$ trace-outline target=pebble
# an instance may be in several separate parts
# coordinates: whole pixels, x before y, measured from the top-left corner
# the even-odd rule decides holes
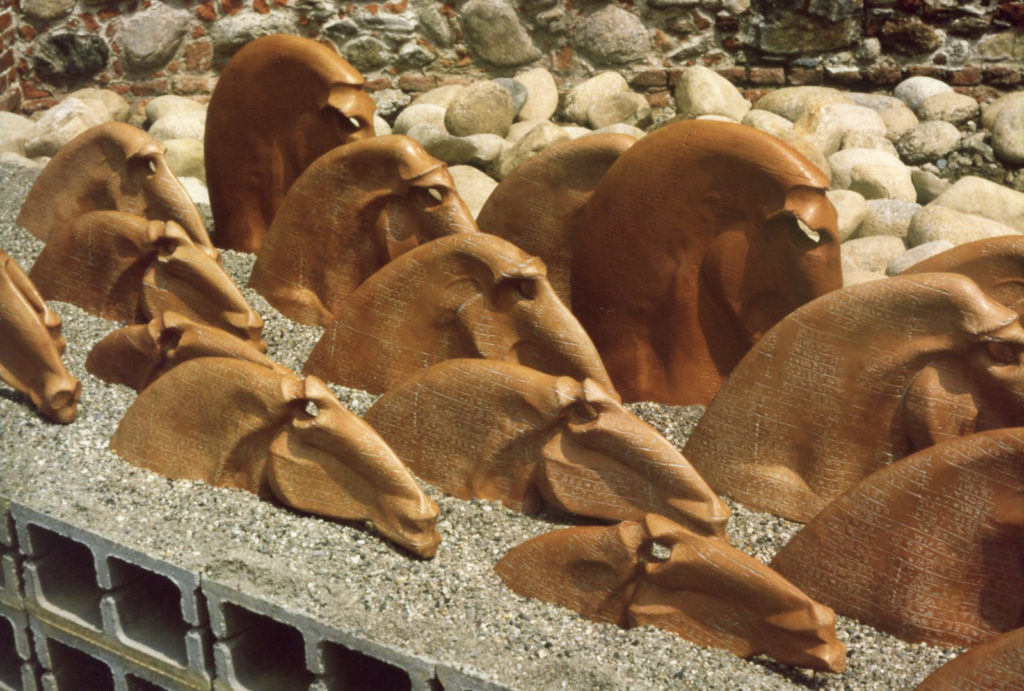
[[[882,273],[891,260],[905,252],[906,246],[900,238],[889,236],[874,236],[853,239],[841,244],[841,255],[846,258],[860,271],[876,273]]]
[[[780,137],[794,128],[794,123],[787,119],[768,110],[756,109],[751,109],[744,116],[741,122],[743,124],[776,137]]]
[[[407,134],[410,129],[419,124],[426,124],[436,129],[446,132],[445,123],[445,117],[446,109],[438,105],[423,103],[418,104],[414,103],[403,110],[398,115],[394,122],[392,132],[396,134]]]
[[[475,219],[498,183],[497,181],[475,167],[467,165],[452,165],[448,170],[454,181],[456,190],[467,206]]]
[[[916,113],[928,98],[938,93],[952,91],[952,87],[944,82],[934,78],[923,76],[916,76],[905,79],[894,88],[893,95],[901,100]]]
[[[920,204],[892,199],[874,199],[865,202],[866,212],[857,232],[857,237],[890,236],[906,240],[911,221],[917,211],[921,208]]]
[[[911,171],[912,181],[917,192],[917,202],[920,204],[927,204],[933,200],[952,185],[950,182],[927,170],[916,168]]]
[[[878,113],[867,107],[850,104],[836,103],[813,105],[794,123],[793,131],[807,138],[826,158],[839,150],[846,135],[854,132],[884,137],[887,128]]]
[[[499,66],[517,66],[532,62],[542,56],[541,52],[534,44],[519,21],[516,11],[509,3],[493,0],[471,0],[459,9],[465,31],[465,40],[471,51],[486,62]]]
[[[630,91],[629,86],[624,77],[617,72],[603,72],[579,84],[571,89],[566,96],[563,113],[566,119],[579,125],[586,125],[588,111],[593,105],[618,93],[626,93]]]
[[[66,98],[76,98],[86,101],[92,101],[100,103],[106,110],[110,121],[128,122],[131,111],[129,103],[119,94],[108,89],[84,88],[70,93]]]
[[[867,213],[867,203],[863,196],[851,190],[840,189],[828,190],[826,195],[835,208],[838,216],[838,233],[840,242],[844,242],[854,236],[860,224]]]
[[[953,91],[942,91],[926,99],[918,110],[918,116],[923,120],[940,120],[957,125],[961,125],[970,120],[977,117],[980,109],[977,101],[970,96]]]
[[[920,123],[906,131],[896,142],[896,148],[903,160],[912,164],[933,161],[948,155],[955,149],[960,141],[961,135],[956,126],[948,122],[937,120],[929,120]]]
[[[851,103],[850,97],[838,90],[829,87],[813,86],[795,86],[781,88],[763,95],[754,104],[754,108],[769,111],[779,115],[793,122],[797,121],[810,107],[830,103]]]
[[[954,247],[952,243],[946,240],[936,240],[918,245],[909,249],[901,255],[894,258],[887,266],[885,272],[887,276],[894,276],[922,261]]]
[[[608,98],[592,105],[587,112],[587,121],[589,126],[594,129],[599,129],[618,123],[641,127],[651,123],[651,108],[646,98],[635,92],[616,93]]]
[[[986,179],[975,176],[966,176],[958,180],[929,204],[948,207],[969,214],[974,214],[995,220],[1024,233],[1024,192],[1014,190]]]
[[[83,100],[75,98],[66,98],[62,102],[46,111],[27,134],[24,141],[24,152],[27,157],[53,156],[61,147],[89,128],[110,121],[108,109],[102,104],[94,100]]]
[[[162,140],[166,148],[165,157],[167,163],[172,172],[179,177],[189,177],[196,178],[205,183],[204,147],[202,139],[188,138],[172,139]]]
[[[933,203],[921,208],[914,216],[910,225],[907,238],[909,245],[913,247],[938,240],[944,240],[954,245],[958,245],[977,240],[1008,235],[1020,235],[1018,231],[1006,225],[981,216],[961,212],[951,208]]]
[[[991,143],[995,154],[1002,162],[1012,166],[1019,166],[1024,165],[1024,99],[1007,102],[998,112],[993,123]]]
[[[885,135],[880,135],[868,132],[860,131],[852,131],[844,134],[840,149],[846,149],[853,148],[874,149],[882,151],[894,156],[898,157],[899,155],[896,147],[890,139]]]
[[[152,124],[166,116],[175,114],[205,112],[206,107],[193,99],[177,95],[163,95],[150,100],[146,107],[146,121]]]
[[[499,180],[503,179],[524,161],[534,154],[554,144],[569,139],[568,135],[559,126],[547,121],[542,121],[517,141],[505,149],[500,155],[496,172]]]
[[[1013,93],[1003,95],[989,103],[983,110],[981,118],[981,124],[983,128],[990,130],[994,128],[995,122],[1001,112],[1005,108],[1020,108],[1024,107],[1024,91],[1018,91]]]
[[[9,152],[24,156],[25,150],[25,142],[30,133],[35,127],[35,122],[21,115],[5,111],[0,111],[0,153]]]
[[[192,138],[203,140],[205,132],[206,114],[205,110],[189,112],[185,111],[168,114],[155,121],[148,130],[150,136],[159,140]]]
[[[528,93],[524,85],[517,81],[511,78],[497,78],[492,80],[507,91],[512,98],[514,111],[517,117],[527,99]]]
[[[751,103],[747,101],[733,84],[717,73],[706,67],[696,65],[682,69],[674,91],[674,95],[678,116],[684,118],[695,118],[702,115],[722,115],[739,123],[751,108]]]
[[[473,83],[458,93],[447,108],[445,115],[445,126],[448,132],[455,136],[465,136],[479,134],[492,134],[504,137],[516,116],[513,99],[505,89],[491,80],[482,80]]]
[[[527,92],[527,98],[518,114],[519,120],[549,120],[557,110],[559,97],[558,90],[554,78],[548,70],[543,68],[534,68],[517,74],[514,79],[524,86]]]
[[[460,84],[452,84],[434,88],[422,94],[414,99],[409,105],[409,107],[420,105],[435,105],[446,109],[456,97],[467,86]]]
[[[857,191],[867,199],[889,198],[912,202],[916,201],[916,190],[913,185],[909,170],[898,158],[879,150],[869,149],[844,149],[832,155],[828,160],[831,169],[833,187]]]
[[[485,165],[497,159],[506,145],[505,141],[501,136],[490,134],[479,134],[462,137],[454,136],[429,124],[417,124],[405,134],[420,143],[428,153],[450,165],[469,164]]]

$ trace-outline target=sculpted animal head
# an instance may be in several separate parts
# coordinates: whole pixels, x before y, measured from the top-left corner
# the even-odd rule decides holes
[[[92,211],[115,210],[157,221],[173,221],[183,228],[196,245],[215,256],[209,236],[194,203],[166,163],[164,145],[139,129],[123,123],[115,122],[92,127],[61,148],[46,166],[28,194],[16,222],[45,242],[72,224],[79,216]]]
[[[45,298],[70,302],[91,313],[110,319],[138,322],[169,310],[218,326],[252,343],[261,350],[266,348],[260,336],[263,321],[246,302],[240,291],[218,263],[216,250],[200,247],[177,223],[154,221],[119,211],[99,211],[85,214],[53,235],[39,256],[30,274]]]
[[[81,392],[81,384],[68,373],[61,359],[66,344],[60,333],[61,318],[48,308],[38,290],[16,262],[4,252],[0,250],[0,378],[17,390],[27,395],[47,419],[63,424],[71,423],[77,415],[77,405]]]
[[[302,323],[328,323],[339,307],[369,276],[395,258],[426,241],[456,233],[475,232],[477,228],[444,163],[430,156],[416,141],[400,134],[365,140],[337,148],[315,161],[293,186],[275,218],[252,271],[249,286],[261,293],[283,314]]]
[[[613,391],[600,359],[583,329],[556,296],[546,279],[544,264],[502,239],[482,233],[463,233],[433,240],[397,258],[368,279],[340,308],[307,360],[305,370],[327,380],[379,393],[390,389],[424,367],[451,358],[479,358],[515,362],[547,373],[593,379]]]
[[[224,69],[211,98],[206,122],[205,145],[205,166],[216,230],[215,239],[218,246],[253,252],[258,251],[288,189],[314,160],[336,147],[373,136],[374,101],[363,91],[363,76],[332,49],[313,40],[297,36],[275,35],[254,39],[235,54]]]
[[[262,365],[285,373],[288,369],[272,360],[251,343],[214,326],[193,320],[173,311],[165,311],[144,324],[130,324],[109,334],[93,346],[86,361],[86,369],[93,375],[110,383],[124,384],[139,391],[171,368],[188,360],[203,357],[232,357]]]
[[[343,407],[322,382],[233,358],[198,358],[179,364],[143,390],[126,414],[111,441],[111,449],[130,462],[171,477],[199,480],[218,486],[237,488],[274,498],[294,509],[340,520],[372,521],[382,535],[424,559],[433,556],[441,539],[433,526],[439,509],[423,492],[411,474],[369,425]]]
[[[744,126],[708,121],[683,121],[660,128],[625,151],[601,179],[579,221],[571,264],[573,309],[595,343],[625,400],[650,400],[673,404],[708,403],[743,354],[774,322],[806,302],[841,286],[836,213],[825,195],[829,180],[799,153],[773,137]]]
[[[845,669],[845,647],[836,639],[834,614],[765,565],[728,544],[725,540],[700,536],[659,515],[649,514],[636,521],[605,527],[575,527],[547,533],[511,549],[494,568],[505,584],[520,594],[560,604],[589,618],[628,627],[649,625],[668,630],[693,643],[724,649],[743,658],[764,653],[783,663],[839,673]]]
[[[703,534],[723,536],[730,511],[667,439],[623,408],[616,398],[594,380],[552,376],[516,364],[483,360],[450,360],[431,367],[380,398],[364,417],[418,476],[457,497],[498,500],[516,511],[536,512],[544,502],[573,513],[611,520],[636,520],[648,512],[659,511]]]

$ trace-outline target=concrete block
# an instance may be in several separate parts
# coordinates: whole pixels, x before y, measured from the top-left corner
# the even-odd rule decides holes
[[[23,610],[0,603],[0,691],[34,691],[38,689],[38,670],[31,644],[28,628],[28,616]]]

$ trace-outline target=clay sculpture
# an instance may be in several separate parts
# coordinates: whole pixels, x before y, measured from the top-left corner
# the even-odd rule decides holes
[[[658,511],[702,534],[723,538],[730,511],[683,457],[664,437],[627,411],[597,381],[547,375],[514,363],[457,359],[437,364],[382,396],[364,416],[418,477],[461,499],[477,498],[500,501],[516,511],[537,512],[545,503],[576,514],[610,520],[639,519],[649,512]]]
[[[231,358],[199,358],[179,364],[142,391],[125,415],[111,441],[111,449],[131,463],[177,479],[200,480],[216,486],[242,489],[266,498],[274,497],[290,508],[346,521],[371,520],[380,534],[418,556],[430,559],[441,541],[434,524],[439,508],[422,491],[411,474],[370,426],[342,406],[322,382],[313,377],[302,378],[254,363]]]
[[[963,274],[975,281],[986,294],[1020,314],[1024,314],[1024,235],[1011,235],[979,240],[954,247],[922,261],[905,270],[902,274],[950,272]]]
[[[958,656],[935,671],[918,686],[916,691],[964,691],[972,689],[984,689],[1004,691],[1024,688],[1024,628],[1020,628],[989,639]]]
[[[305,364],[305,371],[333,382],[379,394],[395,386],[419,370],[446,359],[465,357],[512,361],[551,374],[593,379],[613,391],[600,359],[585,332],[555,295],[546,279],[543,263],[498,237],[482,233],[461,233],[428,242],[395,259],[367,280],[337,310],[336,319],[328,324]]]
[[[55,233],[40,254],[29,274],[46,299],[66,301],[104,318],[134,322],[143,322],[167,310],[179,312],[193,319],[213,324],[249,341],[262,350],[266,348],[260,336],[263,322],[247,303],[238,288],[215,259],[198,245],[174,222],[149,221],[139,216],[117,211],[98,211],[85,214]]]
[[[115,210],[152,220],[173,221],[181,227],[198,247],[216,257],[210,238],[193,201],[167,165],[164,155],[166,147],[142,130],[119,121],[91,127],[61,148],[45,167],[28,194],[16,222],[44,241],[63,231],[83,214],[99,210]]]
[[[251,273],[249,285],[266,297],[281,313],[301,323],[327,324],[347,297],[373,273],[398,256],[425,241],[450,234],[478,230],[471,214],[457,193],[445,164],[426,153],[416,141],[399,134],[365,140],[334,149],[315,161],[293,185],[276,216]]]
[[[220,247],[255,252],[261,247],[265,234],[291,185],[314,160],[337,146],[375,135],[372,121],[376,104],[363,90],[363,76],[332,49],[313,40],[297,36],[273,35],[254,39],[235,54],[223,70],[212,95],[207,114],[205,137],[205,167],[215,228],[215,243]]]
[[[477,217],[477,223],[483,231],[503,237],[530,254],[541,258],[547,267],[548,279],[559,298],[571,308],[570,269],[573,243],[581,213],[590,199],[598,182],[622,153],[635,143],[635,138],[625,134],[603,133],[554,144],[528,159],[500,182],[488,198]]]
[[[654,401],[671,404],[707,404],[750,346],[779,319],[806,302],[842,286],[836,212],[825,195],[829,180],[803,156],[779,140],[751,128],[724,122],[691,120],[668,125],[643,138],[621,155],[599,182],[579,221],[571,262],[573,310],[593,340],[625,401]]]
[[[964,646],[980,644],[991,636],[1024,626],[1024,427],[982,432],[925,449],[881,469],[829,504],[778,553],[772,566],[806,592],[844,614],[909,641]]]
[[[629,627],[649,625],[668,630],[696,644],[724,649],[742,658],[764,653],[783,663],[839,673],[845,669],[845,647],[836,639],[834,614],[760,562],[722,540],[699,536],[659,515],[648,515],[639,522],[624,522],[613,526],[568,528],[547,533],[511,549],[494,568],[508,587],[522,595],[563,605],[593,620]]]
[[[282,373],[291,371],[271,359],[249,341],[243,340],[219,328],[192,320],[173,311],[167,311],[155,317],[146,324],[130,324],[109,334],[93,346],[86,361],[86,371],[107,382],[123,384],[140,391],[173,367],[188,360],[203,357],[231,357],[259,364]]]
[[[61,318],[48,308],[36,287],[16,262],[4,252],[0,250],[0,378],[18,391],[27,395],[44,416],[53,421],[63,424],[71,423],[77,416],[77,404],[82,390],[79,381],[68,373],[61,359],[66,344],[60,333]]]
[[[717,491],[758,509],[798,521],[809,521],[828,503],[878,469],[925,446],[976,431],[1024,424],[1024,373],[1019,358],[1024,349],[1024,331],[1015,312],[987,297],[973,281],[956,273],[911,275],[851,286],[814,301],[793,313],[765,335],[741,362],[699,422],[685,449],[686,456]]]

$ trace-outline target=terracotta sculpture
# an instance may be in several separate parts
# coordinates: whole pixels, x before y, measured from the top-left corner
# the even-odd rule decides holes
[[[265,345],[261,338],[262,320],[246,302],[240,291],[214,258],[198,245],[174,222],[148,221],[142,217],[118,211],[97,211],[84,214],[55,233],[40,254],[30,273],[45,298],[70,302],[93,314],[110,319],[141,322],[168,310],[179,312],[193,319],[219,326],[263,349]],[[216,258],[216,249],[210,248]]]
[[[363,76],[332,49],[311,39],[297,36],[275,35],[254,39],[236,53],[221,73],[208,108],[205,135],[205,164],[217,246],[253,252],[257,251],[290,186],[313,161],[335,147],[374,135],[373,123],[374,101],[362,91]]]
[[[922,261],[905,270],[903,274],[946,272],[960,273],[972,279],[991,297],[1020,314],[1024,314],[1024,235],[1011,235],[979,240],[954,247]]]
[[[340,520],[370,520],[382,535],[424,559],[434,556],[440,540],[434,524],[439,509],[423,492],[409,472],[370,426],[345,408],[319,379],[275,371],[260,364],[229,358],[198,358],[178,365],[143,390],[125,415],[111,441],[111,449],[129,462],[173,478],[199,480],[218,486],[236,488],[277,499],[290,508]]]
[[[817,300],[793,313],[762,338],[734,371],[697,426],[686,447],[687,456],[715,490],[758,509],[798,521],[809,521],[828,503],[877,470],[925,446],[975,431],[1024,424],[1024,372],[1018,358],[1024,347],[1024,332],[1015,312],[987,297],[973,281],[955,273],[914,275],[850,286]]]
[[[909,641],[964,646],[980,644],[991,636],[1024,626],[1024,493],[1024,427],[984,432],[933,446],[881,469],[829,504],[778,553],[772,566],[804,591],[844,614]]]
[[[624,153],[601,180],[579,221],[571,265],[573,310],[597,347],[617,388],[627,401],[646,400],[672,404],[707,404],[750,346],[777,321],[803,303],[842,286],[836,212],[825,195],[829,180],[801,155],[774,137],[746,127],[723,122],[691,120],[668,125],[646,136]]]
[[[537,512],[544,502],[573,513],[610,520],[639,519],[649,512],[658,511],[702,534],[723,537],[730,511],[669,441],[623,408],[597,381],[547,375],[517,364],[484,360],[449,360],[426,370],[380,398],[365,417],[418,477],[461,499],[479,498],[499,501],[516,511]]]
[[[100,210],[117,210],[151,220],[173,221],[185,230],[194,243],[212,256],[216,255],[206,229],[193,202],[164,159],[165,146],[138,128],[119,122],[113,122],[90,128],[62,147],[46,166],[28,194],[16,222],[44,241],[63,231],[85,213]]]
[[[1012,690],[1024,688],[1024,628],[1020,628],[989,639],[958,656],[935,671],[918,686],[916,691],[962,691],[970,689]]]
[[[123,384],[140,391],[173,367],[188,360],[203,357],[231,357],[259,364],[282,373],[291,372],[264,354],[249,341],[243,340],[219,328],[203,323],[199,323],[173,311],[167,311],[155,317],[147,323],[128,325],[109,334],[93,346],[86,361],[86,371],[107,382]]]
[[[563,605],[591,619],[627,627],[651,625],[670,631],[698,645],[722,648],[742,658],[764,653],[783,663],[840,673],[845,667],[845,648],[836,638],[833,611],[815,601],[765,565],[722,540],[699,536],[658,515],[648,515],[640,522],[627,522],[605,527],[575,527],[547,533],[511,549],[494,569],[506,584],[519,594]]]
[[[61,359],[66,344],[60,333],[61,318],[48,308],[38,290],[16,262],[4,252],[0,250],[0,378],[18,391],[27,395],[44,416],[53,421],[64,424],[72,422],[77,415],[77,404],[82,389],[79,381],[68,373]]]
[[[416,141],[399,134],[365,140],[334,149],[315,161],[293,185],[274,220],[251,273],[249,285],[266,297],[281,313],[301,323],[326,324],[355,289],[389,261],[425,241],[450,234],[477,230],[471,214],[457,193],[445,164],[426,153]]]
[[[593,379],[612,391],[608,376],[589,338],[546,282],[543,263],[500,238],[482,233],[461,233],[431,241],[404,254],[370,277],[350,298],[337,308],[336,320],[328,324],[305,364],[305,371],[329,381],[382,394],[421,369],[442,360],[462,357],[483,358],[516,362],[544,372]]]
[[[477,217],[477,223],[483,231],[503,237],[530,254],[542,258],[548,270],[548,279],[561,300],[571,308],[570,271],[573,244],[580,215],[591,197],[597,184],[610,167],[636,140],[630,135],[607,133],[583,137],[554,144],[528,159],[503,180],[492,192]]]

